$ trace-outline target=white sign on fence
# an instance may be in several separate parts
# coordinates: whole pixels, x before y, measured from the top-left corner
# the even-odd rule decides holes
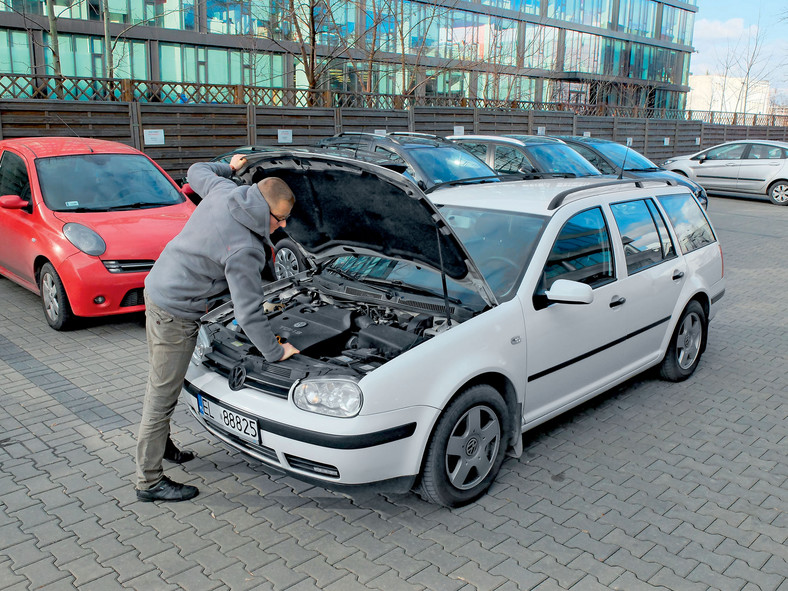
[[[453,128],[454,130],[453,135],[464,135],[464,126],[460,125],[454,125]]]
[[[144,143],[146,146],[163,145],[165,144],[164,129],[144,129],[143,132]]]
[[[283,144],[291,144],[293,141],[292,129],[278,129],[278,143]]]

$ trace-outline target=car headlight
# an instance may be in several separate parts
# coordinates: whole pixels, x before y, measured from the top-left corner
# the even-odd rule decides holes
[[[195,348],[192,354],[191,361],[196,365],[200,365],[203,361],[208,353],[212,352],[211,339],[205,326],[201,326],[198,332]]]
[[[310,412],[326,415],[345,418],[356,416],[360,411],[363,401],[362,391],[355,380],[351,378],[339,378],[333,379],[319,378],[302,381],[294,390],[293,401],[298,408]]]
[[[106,251],[106,245],[101,236],[91,229],[79,223],[66,223],[63,228],[63,233],[68,240],[77,248],[86,254],[94,256],[99,256]]]

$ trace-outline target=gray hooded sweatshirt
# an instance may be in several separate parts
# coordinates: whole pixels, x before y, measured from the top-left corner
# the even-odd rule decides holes
[[[263,284],[261,276],[266,264],[266,250],[271,248],[269,207],[256,185],[238,187],[230,178],[233,170],[226,163],[196,163],[189,168],[187,179],[190,185],[203,199],[179,234],[168,243],[145,280],[146,293],[155,304],[177,317],[196,320],[206,313],[211,299],[229,288],[238,324],[269,363],[280,360],[285,350],[278,342],[263,311]]]

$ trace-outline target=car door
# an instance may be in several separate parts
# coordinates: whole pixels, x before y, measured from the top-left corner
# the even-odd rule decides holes
[[[544,420],[578,399],[605,390],[633,354],[625,344],[628,328],[621,297],[621,283],[618,278],[610,233],[602,207],[596,206],[577,213],[567,220],[552,240],[544,236],[552,245],[549,251],[539,249],[532,264],[542,269],[535,286],[524,283],[520,293],[526,316],[527,379],[524,414],[526,422]],[[593,290],[593,301],[589,304],[548,303],[543,294],[559,278],[590,284]]]
[[[768,184],[775,178],[778,172],[788,163],[786,150],[780,147],[767,144],[754,143],[750,145],[742,158],[738,175],[737,187],[739,191],[757,193],[765,193]]]
[[[38,233],[36,226],[39,215],[34,207],[29,174],[25,162],[21,156],[7,149],[0,156],[0,195],[17,195],[30,203],[28,207],[21,209],[12,209],[0,208],[0,235],[4,244],[0,250],[0,265],[17,280],[31,286],[35,285],[33,266],[35,255],[39,250],[36,245]]]
[[[718,146],[709,150],[702,155],[691,160],[689,166],[693,171],[699,184],[708,190],[721,190],[736,191],[738,187],[738,177],[742,158],[748,146],[745,142]]]
[[[628,326],[628,351],[632,353],[630,361],[633,365],[630,370],[649,365],[661,357],[664,338],[671,325],[671,319],[687,278],[687,267],[685,259],[679,256],[667,228],[667,223],[652,197],[612,203],[610,207],[615,246],[621,254],[626,267],[626,275],[621,281],[620,294],[627,300],[621,307],[623,316]]]

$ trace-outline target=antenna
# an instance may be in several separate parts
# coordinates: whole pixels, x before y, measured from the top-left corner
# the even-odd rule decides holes
[[[627,146],[626,145],[626,149],[623,161],[622,162],[618,178],[620,181],[623,177],[624,169],[629,150],[631,149]]]
[[[66,126],[71,133],[79,139],[82,140],[81,136],[69,126],[67,122],[57,113],[53,113],[55,117],[57,117],[60,121],[62,123]],[[92,153],[95,151],[88,144],[87,146],[88,150]]]

